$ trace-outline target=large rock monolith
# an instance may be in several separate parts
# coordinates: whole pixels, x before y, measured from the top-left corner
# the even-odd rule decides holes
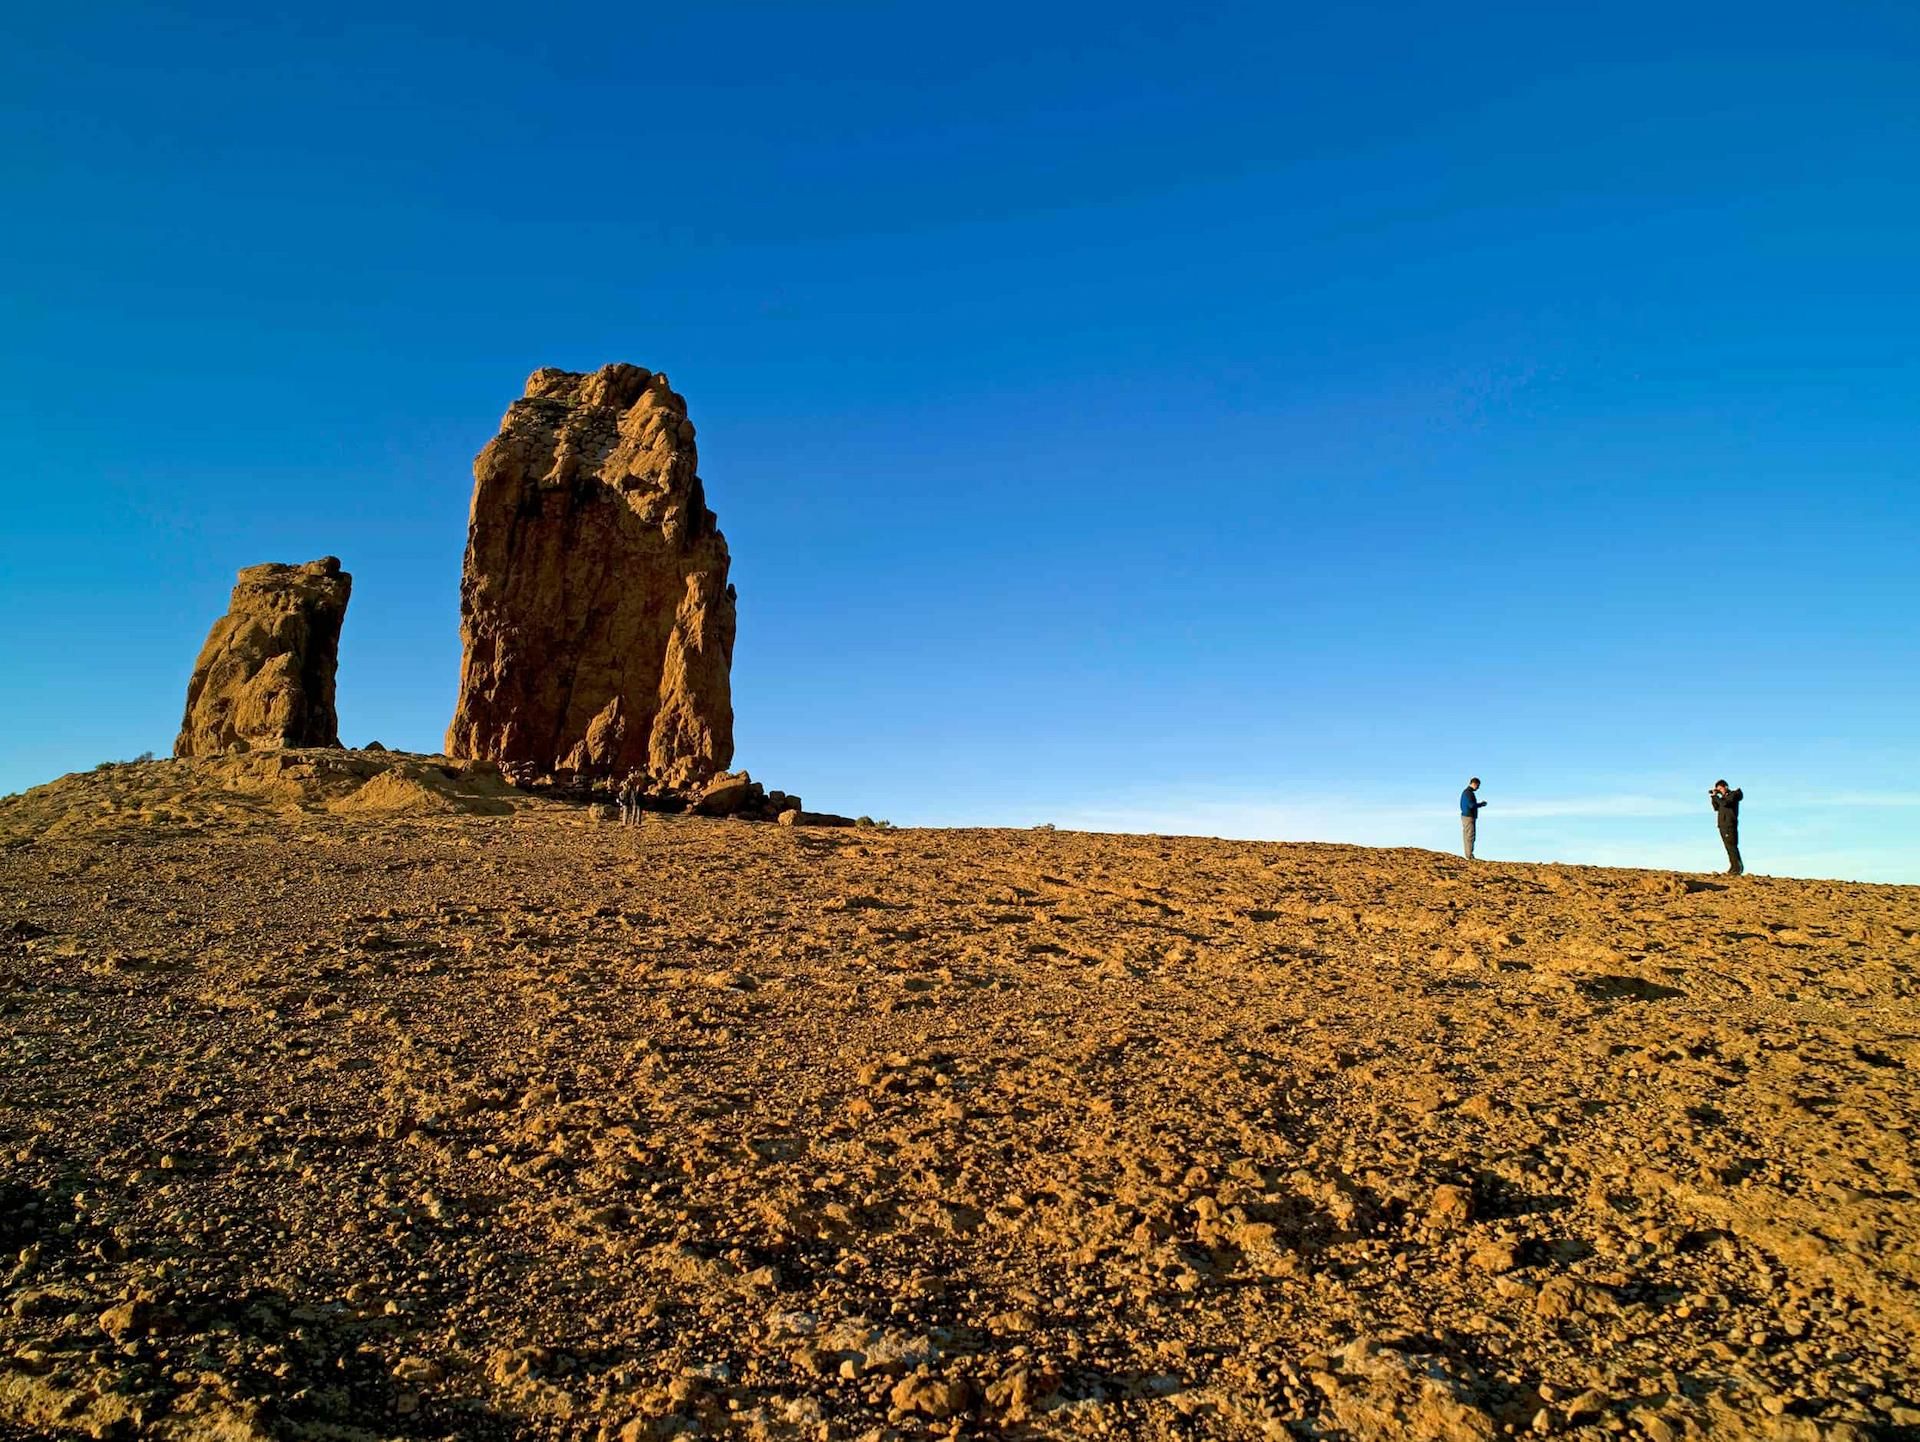
[[[336,558],[326,557],[302,565],[266,564],[241,569],[226,613],[213,625],[190,678],[182,727],[174,745],[175,756],[200,756],[268,748],[339,746],[334,690],[340,632],[352,584]]]
[[[726,769],[733,753],[730,669],[735,631],[735,594],[728,582],[729,554],[698,477],[693,424],[665,375],[618,363],[589,374],[539,369],[504,416],[500,432],[478,457],[461,596],[463,655],[459,693],[447,740],[448,754],[542,771],[604,777],[642,771],[668,787],[691,787]]]

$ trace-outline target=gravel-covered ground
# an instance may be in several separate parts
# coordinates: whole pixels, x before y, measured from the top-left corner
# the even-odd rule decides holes
[[[1518,1433],[1795,1439],[1920,1437],[1920,1209],[1915,1206],[1920,888],[1480,863],[1423,852],[1039,832],[827,830],[657,817],[630,831],[555,805],[441,816],[200,801],[178,784],[166,809],[129,805],[110,772],[0,806],[0,1435],[377,1438],[1014,1436],[1476,1438]]]

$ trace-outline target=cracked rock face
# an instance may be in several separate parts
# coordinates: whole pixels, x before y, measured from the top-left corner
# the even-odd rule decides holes
[[[335,686],[340,631],[351,591],[351,577],[332,556],[299,565],[265,564],[240,570],[227,613],[214,623],[190,679],[182,727],[174,745],[175,756],[199,756],[267,748],[339,746]]]
[[[695,784],[727,768],[733,752],[730,669],[735,630],[735,593],[728,583],[729,553],[698,476],[693,424],[665,375],[618,363],[589,374],[537,370],[475,463],[475,487],[462,585],[463,673],[447,744],[449,754],[593,775],[623,775],[636,770],[674,787]]]

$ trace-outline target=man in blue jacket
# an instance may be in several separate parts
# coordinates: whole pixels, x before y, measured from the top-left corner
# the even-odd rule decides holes
[[[1477,812],[1488,804],[1477,799],[1476,793],[1481,781],[1476,777],[1471,778],[1460,798],[1461,825],[1464,857],[1469,860],[1474,859],[1474,854],[1477,826]]]

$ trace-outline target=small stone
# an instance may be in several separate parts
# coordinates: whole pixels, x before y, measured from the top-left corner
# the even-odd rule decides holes
[[[396,1380],[414,1387],[431,1386],[444,1378],[444,1368],[434,1360],[417,1356],[409,1356],[401,1359],[394,1367],[391,1374]]]
[[[74,1300],[70,1297],[50,1288],[25,1289],[15,1294],[11,1303],[11,1313],[18,1318],[51,1314],[60,1311]]]
[[[896,1410],[903,1414],[919,1414],[938,1421],[962,1414],[971,1406],[973,1398],[971,1385],[966,1379],[931,1375],[922,1372],[900,1379],[889,1392],[889,1399]]]
[[[1474,1250],[1469,1259],[1476,1268],[1493,1273],[1503,1273],[1513,1270],[1518,1264],[1518,1250],[1510,1242],[1486,1242]]]
[[[705,1390],[701,1379],[684,1375],[674,1379],[668,1388],[668,1396],[670,1401],[677,1405],[683,1405],[697,1401]]]
[[[1596,1389],[1589,1389],[1566,1404],[1565,1409],[1568,1422],[1576,1425],[1597,1420],[1605,1415],[1611,1404],[1611,1399]]]
[[[1426,1216],[1427,1224],[1437,1230],[1455,1230],[1471,1221],[1473,1212],[1472,1195],[1468,1189],[1457,1185],[1445,1184],[1435,1189],[1430,1199]]]
[[[122,1341],[151,1329],[153,1309],[149,1304],[136,1300],[129,1300],[99,1313],[98,1325],[105,1334],[117,1341]]]

